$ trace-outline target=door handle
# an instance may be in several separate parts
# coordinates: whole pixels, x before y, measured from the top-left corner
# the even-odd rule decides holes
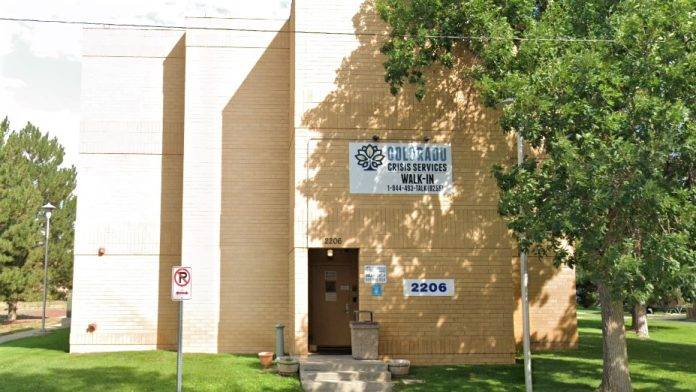
[[[350,315],[350,313],[351,307],[349,303],[346,303],[345,306],[345,311],[346,315]]]

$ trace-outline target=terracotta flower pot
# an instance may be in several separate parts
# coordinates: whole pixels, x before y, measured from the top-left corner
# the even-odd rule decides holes
[[[258,355],[262,367],[267,368],[271,366],[273,362],[273,352],[259,352]]]

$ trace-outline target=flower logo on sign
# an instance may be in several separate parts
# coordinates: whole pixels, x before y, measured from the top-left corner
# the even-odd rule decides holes
[[[357,160],[358,165],[362,167],[366,171],[373,171],[383,164],[384,155],[382,154],[382,150],[375,145],[367,144],[360,148],[355,156]]]

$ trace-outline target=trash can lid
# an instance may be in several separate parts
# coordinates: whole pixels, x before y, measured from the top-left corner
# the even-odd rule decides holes
[[[379,328],[379,323],[377,322],[365,321],[351,321],[350,324],[350,328],[359,329],[364,329]]]

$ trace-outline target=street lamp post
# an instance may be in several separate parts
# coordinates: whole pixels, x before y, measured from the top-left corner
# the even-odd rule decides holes
[[[45,325],[46,317],[47,290],[48,280],[48,252],[49,248],[50,228],[50,219],[53,211],[56,207],[51,204],[52,203],[48,203],[41,208],[44,210],[46,220],[45,235],[44,246],[45,244],[44,265],[44,273],[43,296],[42,328],[41,329],[42,334],[46,333]]]

